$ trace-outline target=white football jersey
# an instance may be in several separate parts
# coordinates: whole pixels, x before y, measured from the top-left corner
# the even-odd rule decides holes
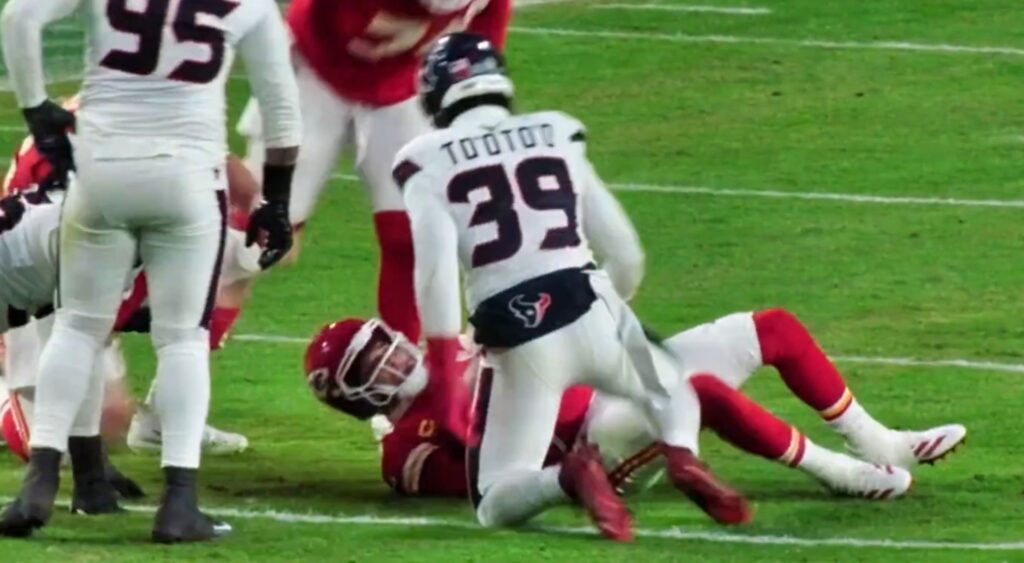
[[[401,175],[403,166],[420,168],[405,189],[410,209],[425,198],[452,218],[457,229],[459,260],[467,276],[466,291],[471,310],[484,299],[524,281],[561,269],[585,266],[594,260],[583,227],[583,203],[592,178],[586,157],[582,123],[560,112],[542,112],[520,115],[507,115],[498,121],[457,120],[451,127],[423,136],[402,150],[395,173]]]
[[[91,144],[103,143],[107,139],[116,139],[120,150],[130,150],[129,156],[149,156],[143,153],[165,150],[167,143],[185,144],[220,155],[227,151],[226,136],[225,83],[233,64],[235,48],[250,32],[266,20],[280,17],[276,3],[270,0],[85,0],[84,13],[88,25],[85,74],[81,108],[78,114],[78,135]],[[151,143],[126,143],[125,139],[152,139]],[[286,45],[267,45],[268,49],[287,49]]]
[[[56,255],[57,233],[60,217],[60,205],[48,203],[40,204],[29,204],[23,198],[9,197],[0,201],[0,304],[0,332],[24,323],[32,315],[48,309],[53,303],[57,276],[57,260]]]

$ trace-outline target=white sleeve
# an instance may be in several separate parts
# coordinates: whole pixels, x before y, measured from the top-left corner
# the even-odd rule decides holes
[[[588,161],[583,172],[589,176],[583,204],[585,234],[602,267],[609,275],[615,288],[621,297],[628,301],[634,296],[642,280],[645,266],[645,256],[637,233],[631,221],[616,198],[611,194]]]
[[[0,33],[2,40],[4,59],[19,106],[25,108],[38,106],[48,98],[46,88],[42,52],[41,30],[49,23],[67,16],[78,7],[80,0],[9,0],[0,16]]]
[[[265,147],[269,149],[295,147],[301,143],[301,121],[298,92],[291,60],[289,36],[279,11],[275,7],[252,29],[244,35],[238,45],[238,51],[245,64],[254,95],[257,100],[262,120]]]
[[[425,337],[453,337],[458,335],[461,327],[461,304],[459,292],[459,269],[456,225],[447,208],[429,184],[433,180],[424,172],[419,172],[405,183],[404,187],[406,208],[410,218],[414,246],[415,266],[415,284],[418,308]]]

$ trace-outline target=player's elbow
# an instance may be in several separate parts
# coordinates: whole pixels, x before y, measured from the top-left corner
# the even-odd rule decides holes
[[[635,251],[623,254],[609,261],[606,266],[616,290],[624,300],[630,300],[638,290],[644,276],[646,265],[646,257],[642,250],[638,248]]]

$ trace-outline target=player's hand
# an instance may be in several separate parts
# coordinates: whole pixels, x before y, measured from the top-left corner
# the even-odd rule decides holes
[[[289,251],[293,244],[293,230],[290,222],[288,206],[285,201],[265,201],[251,214],[246,235],[246,246],[248,247],[258,243],[263,249],[259,261],[259,266],[265,270],[280,261]]]
[[[38,106],[21,110],[34,140],[34,144],[41,155],[49,162],[53,169],[52,180],[49,185],[53,188],[66,188],[68,172],[75,170],[71,145],[67,134],[75,127],[75,116],[54,102],[47,100]]]

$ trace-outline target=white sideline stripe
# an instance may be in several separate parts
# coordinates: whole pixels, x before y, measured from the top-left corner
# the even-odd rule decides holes
[[[987,360],[951,359],[932,359],[889,357],[880,357],[835,355],[829,357],[834,361],[841,363],[857,363],[862,364],[932,368],[937,367],[949,367],[985,371],[994,371],[1014,373],[1024,373],[1024,364],[1007,363]],[[311,336],[307,338],[281,335],[239,334],[230,338],[242,342],[258,342],[280,344],[297,344],[304,345],[309,343]]]
[[[830,49],[884,50],[893,51],[957,54],[986,54],[991,55],[1024,56],[1024,48],[1004,46],[974,46],[964,45],[920,43],[909,41],[842,41],[815,39],[798,39],[720,35],[699,35],[654,33],[606,30],[585,30],[558,28],[528,27],[513,26],[509,29],[514,32],[538,35],[616,39],[633,39],[665,41],[679,43],[747,44]]]
[[[689,530],[679,527],[663,529],[634,529],[636,537],[686,541],[701,541],[715,543],[772,546],[830,547],[875,548],[897,550],[1014,551],[1024,551],[1024,541],[1006,542],[960,542],[917,540],[867,539],[843,537],[805,538],[784,535],[748,535],[709,531]],[[258,519],[290,524],[356,525],[406,527],[443,527],[474,531],[487,531],[473,522],[425,517],[396,517],[365,515],[328,515],[309,512],[300,513],[272,510],[252,510],[233,508],[220,508],[202,507],[203,512],[211,516],[227,519]],[[596,531],[589,527],[555,526],[531,526],[524,529],[569,535],[596,536]],[[153,515],[158,507],[149,505],[120,505],[129,512]],[[0,497],[0,502],[7,503],[13,501],[13,497]],[[65,501],[59,501],[56,505],[66,508],[69,504]]]
[[[708,13],[715,13],[733,15],[764,15],[771,14],[772,10],[762,7],[735,7],[679,4],[599,4],[591,5],[590,9],[615,10],[657,11]]]
[[[664,185],[635,183],[609,183],[608,187],[617,191],[625,191],[690,195],[704,195],[725,197],[817,200],[869,204],[896,205],[922,205],[945,206],[1011,208],[1024,208],[1024,200],[998,200],[876,195],[817,192],[797,192],[777,190],[761,190],[718,188],[702,186]],[[333,174],[331,180],[359,181],[358,176],[347,174]]]

